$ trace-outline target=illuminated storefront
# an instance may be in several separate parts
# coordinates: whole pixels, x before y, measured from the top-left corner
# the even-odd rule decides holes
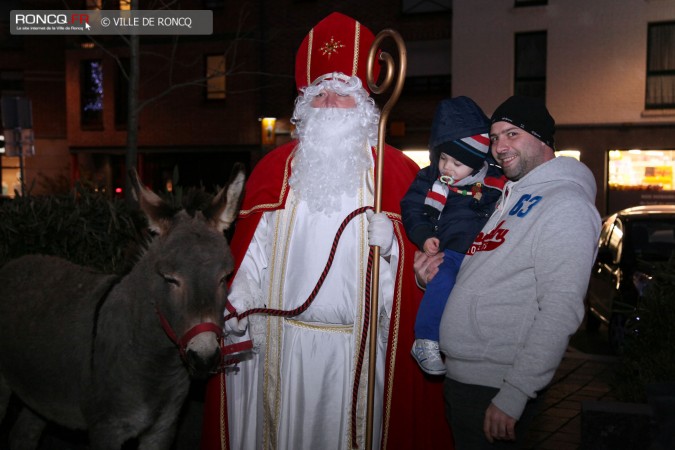
[[[21,193],[21,182],[19,157],[13,157],[5,156],[0,154],[1,174],[0,173],[1,187],[1,196],[12,198],[15,196],[15,192]]]
[[[675,187],[673,183],[673,169],[675,165],[675,150],[642,150],[638,149],[622,150],[609,150],[608,165],[608,205],[611,212],[625,207],[649,204],[675,204]]]

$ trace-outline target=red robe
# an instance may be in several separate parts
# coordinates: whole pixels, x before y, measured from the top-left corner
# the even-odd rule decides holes
[[[416,248],[406,237],[401,220],[400,201],[417,174],[419,167],[401,152],[389,146],[385,146],[382,187],[382,209],[393,222],[400,253],[397,281],[390,320],[388,351],[386,361],[382,443],[381,448],[387,450],[452,449],[452,435],[444,414],[442,377],[426,377],[410,354],[414,338],[413,329],[418,307],[423,293],[416,285],[413,267],[413,258]],[[263,212],[284,208],[289,188],[288,182],[291,171],[291,163],[296,142],[291,142],[272,151],[260,161],[247,181],[245,196],[236,225],[231,247],[235,260],[235,267],[239,267]],[[227,415],[224,373],[220,373],[209,380],[206,393],[201,450],[228,450]]]

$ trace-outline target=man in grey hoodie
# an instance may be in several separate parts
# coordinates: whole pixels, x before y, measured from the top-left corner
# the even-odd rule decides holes
[[[532,98],[513,96],[498,107],[492,116],[490,134],[492,153],[509,180],[494,212],[468,251],[443,314],[440,330],[440,348],[444,355],[447,372],[444,388],[447,417],[453,430],[457,450],[506,447],[515,449],[524,442],[527,427],[536,410],[535,399],[551,380],[565,352],[570,336],[575,333],[584,316],[584,298],[592,265],[595,258],[601,220],[595,207],[596,183],[587,166],[572,158],[554,156],[554,121],[542,102]]]

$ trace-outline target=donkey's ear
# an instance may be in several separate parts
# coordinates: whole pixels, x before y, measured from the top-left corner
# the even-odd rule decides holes
[[[204,215],[207,219],[217,230],[221,232],[228,229],[237,217],[243,196],[245,180],[244,164],[238,163],[233,168],[231,178],[228,186],[219,192],[208,209],[204,211]]]
[[[150,229],[154,232],[161,234],[168,230],[175,212],[171,207],[156,194],[142,184],[135,169],[130,169],[128,172],[133,189],[134,198],[138,201],[140,209],[144,212],[148,220]]]

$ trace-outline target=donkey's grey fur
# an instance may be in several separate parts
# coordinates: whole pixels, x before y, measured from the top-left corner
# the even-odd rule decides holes
[[[174,215],[158,196],[144,188],[134,176],[139,204],[148,217],[151,226],[158,234],[129,274],[119,279],[49,256],[26,256],[6,264],[0,271],[0,423],[3,418],[12,391],[26,404],[12,431],[12,449],[35,449],[47,419],[72,429],[88,429],[91,449],[120,449],[126,441],[138,437],[139,449],[168,449],[173,442],[178,415],[189,390],[189,372],[202,374],[215,369],[220,360],[220,347],[214,332],[206,332],[193,338],[187,346],[185,363],[161,326],[155,307],[164,315],[179,338],[197,323],[211,322],[222,328],[227,286],[224,278],[233,270],[233,260],[223,232],[236,218],[243,189],[243,173],[239,170],[226,190],[221,191],[210,208],[192,218],[182,210]]]

